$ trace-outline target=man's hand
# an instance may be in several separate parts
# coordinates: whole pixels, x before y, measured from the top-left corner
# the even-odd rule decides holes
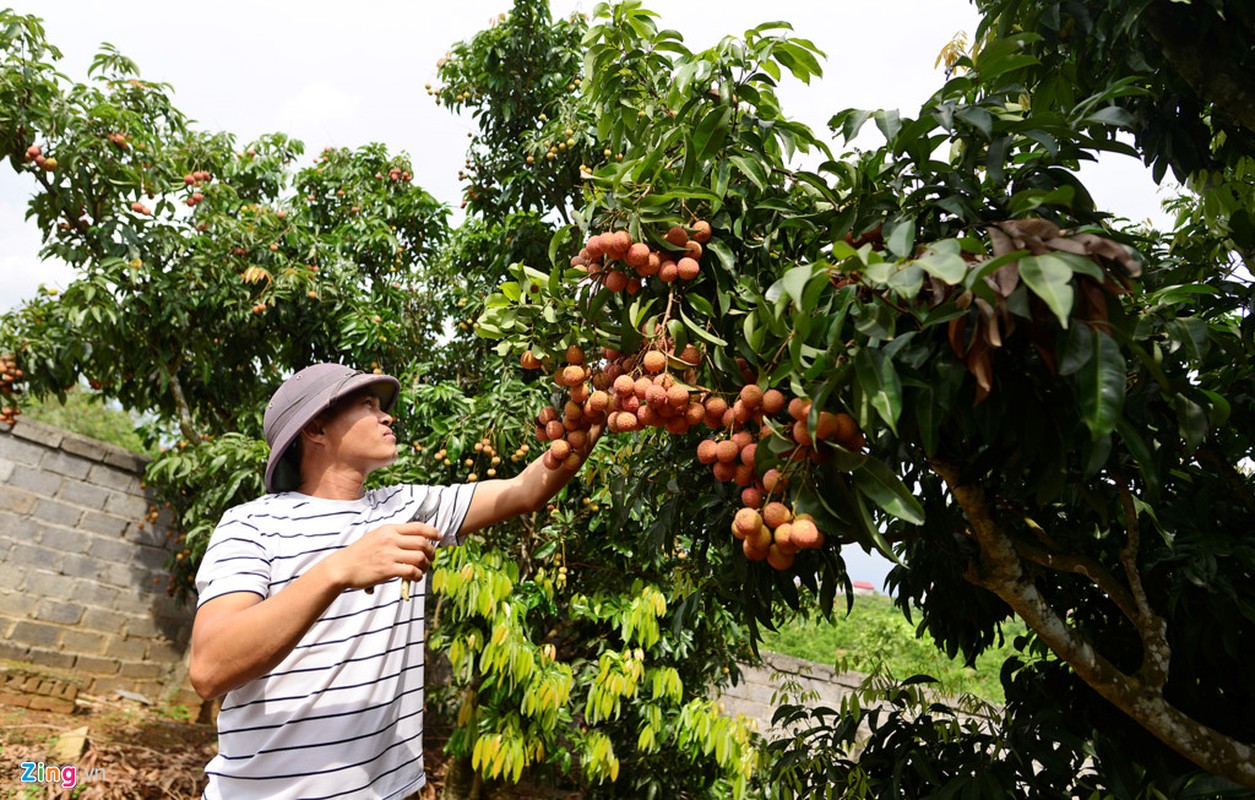
[[[210,599],[199,607],[193,626],[189,672],[192,684],[203,698],[216,697],[266,673],[282,661],[331,603],[347,588],[368,588],[394,578],[418,580],[430,569],[440,534],[433,526],[418,521],[380,526],[361,537],[358,541],[322,559],[285,588],[265,600],[250,592],[234,592]]]
[[[554,469],[545,467],[543,455],[536,458],[520,473],[512,478],[483,481],[478,483],[459,532],[459,540],[467,534],[518,515],[538,511],[568,483],[578,471],[564,466]],[[603,432],[604,425],[599,423],[589,427],[587,443],[580,452],[586,459]]]
[[[333,581],[344,588],[368,588],[396,578],[418,581],[429,571],[434,560],[436,546],[442,537],[434,527],[421,521],[385,525],[370,531],[355,542],[327,558]]]

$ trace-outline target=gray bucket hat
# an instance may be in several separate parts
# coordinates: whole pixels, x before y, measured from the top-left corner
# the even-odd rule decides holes
[[[389,375],[371,374],[342,365],[330,363],[318,363],[300,370],[285,381],[273,395],[265,411],[263,423],[264,436],[271,449],[263,480],[268,492],[294,491],[299,484],[299,464],[289,456],[289,451],[302,429],[320,413],[335,404],[338,400],[366,387],[373,387],[379,392],[384,411],[391,412],[400,391],[399,380]]]

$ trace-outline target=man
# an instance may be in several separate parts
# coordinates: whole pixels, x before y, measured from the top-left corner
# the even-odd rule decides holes
[[[574,476],[571,468],[549,469],[537,459],[515,478],[448,487],[394,486],[364,491],[365,478],[397,457],[391,412],[400,388],[395,377],[366,374],[337,364],[316,364],[293,375],[275,393],[264,415],[264,433],[271,450],[265,473],[266,496],[227,511],[212,535],[197,577],[198,605],[191,641],[190,679],[205,699],[225,695],[218,720],[220,753],[208,764],[206,798],[403,798],[426,783],[422,755],[424,642],[423,578],[431,566],[436,546],[458,544],[465,535],[508,518],[540,509]],[[402,597],[406,580],[415,582],[412,598]]]

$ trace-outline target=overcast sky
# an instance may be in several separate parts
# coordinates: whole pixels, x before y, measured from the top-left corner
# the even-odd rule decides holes
[[[506,0],[461,0],[451,5],[399,0],[360,0],[356,3],[282,0],[218,0],[213,3],[136,0],[118,4],[87,0],[10,0],[16,12],[42,16],[49,41],[64,52],[58,69],[74,80],[85,81],[88,63],[102,42],[110,42],[139,65],[143,78],[172,83],[175,105],[204,129],[231,132],[242,143],[263,133],[281,131],[303,141],[310,155],[325,146],[352,147],[377,141],[413,157],[416,182],[456,209],[460,199],[458,176],[472,122],[449,114],[424,93],[424,84],[435,81],[436,62],[454,42],[467,38],[512,4]],[[823,133],[827,119],[841,108],[897,108],[911,116],[944,79],[934,63],[939,50],[959,32],[973,33],[978,18],[968,0],[778,0],[768,3],[733,0],[646,0],[646,6],[660,13],[660,26],[680,30],[690,48],[700,49],[768,20],[785,20],[826,53],[825,77],[807,86],[789,78],[779,92],[785,111]],[[39,261],[40,233],[23,220],[33,180],[15,174],[6,164],[0,165],[0,312],[33,295],[41,283],[64,289],[73,276],[65,266]],[[1138,161],[1113,159],[1082,175],[1099,205],[1133,219],[1162,219],[1157,191]],[[881,585],[884,564],[851,556],[852,577]],[[594,3],[553,0],[554,15],[592,11]]]

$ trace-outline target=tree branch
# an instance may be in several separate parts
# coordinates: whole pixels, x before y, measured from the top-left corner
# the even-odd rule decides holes
[[[1093,648],[1092,644],[1068,625],[1041,594],[1033,580],[1025,575],[1013,542],[1000,527],[982,487],[963,483],[958,465],[934,458],[929,466],[944,481],[963,512],[980,547],[980,558],[972,564],[964,577],[1002,598],[1075,673],[1080,679],[1166,745],[1203,768],[1245,786],[1255,787],[1255,749],[1202,723],[1167,702],[1160,685],[1146,682],[1141,674],[1129,676]],[[1137,626],[1145,641],[1147,633],[1144,625]]]
[[[199,437],[192,420],[189,406],[177,375],[178,363],[177,360],[173,368],[167,372],[171,394],[173,398],[178,416],[180,429],[183,436],[189,444],[197,442]]]
[[[1023,559],[1054,570],[1076,574],[1088,578],[1108,596],[1126,618],[1136,625],[1139,621],[1138,609],[1131,595],[1108,570],[1091,558],[1083,556],[1053,552],[1037,545],[1021,541],[1014,541],[1013,545],[1018,556]]]
[[[1142,639],[1144,653],[1143,664],[1138,673],[1147,683],[1160,689],[1166,684],[1170,665],[1171,649],[1166,636],[1166,622],[1153,611],[1141,580],[1136,558],[1140,547],[1140,523],[1127,480],[1119,470],[1114,470],[1113,475],[1118,485],[1128,533],[1126,544],[1120,551],[1119,559],[1124,569],[1139,616],[1137,627]]]

